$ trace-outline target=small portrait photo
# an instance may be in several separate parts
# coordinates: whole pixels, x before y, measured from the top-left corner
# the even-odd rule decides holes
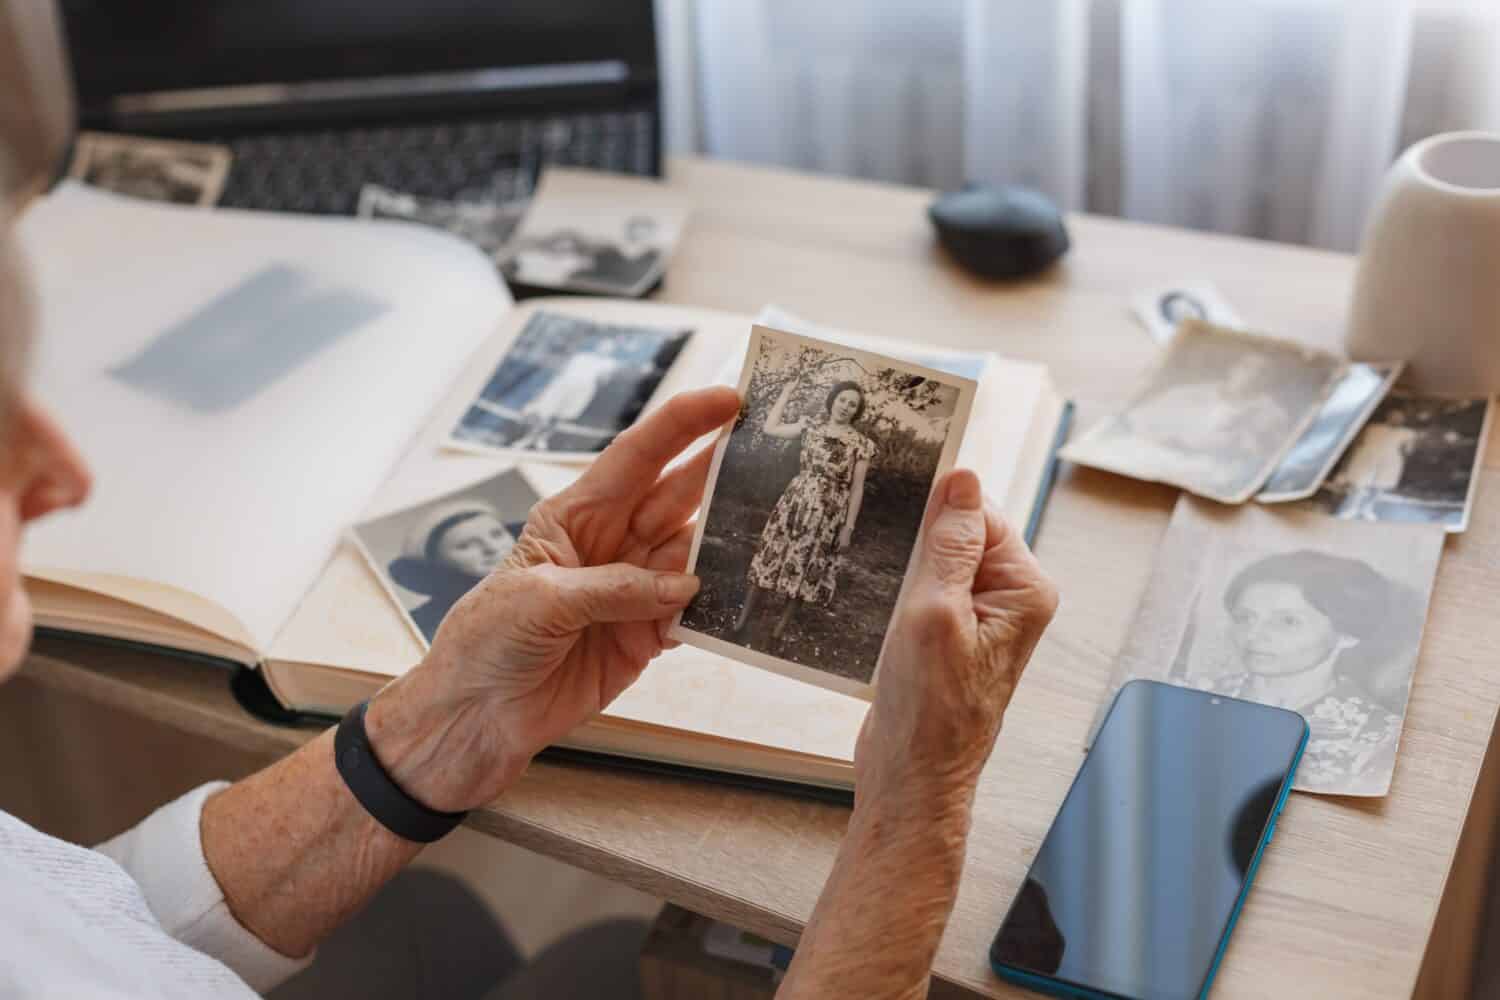
[[[655,181],[582,170],[554,168],[546,170],[519,228],[496,258],[505,279],[518,285],[626,297],[642,296],[658,282],[686,221],[687,202]]]
[[[504,246],[515,230],[526,208],[525,200],[451,200],[423,197],[390,190],[379,185],[367,184],[361,189],[357,211],[357,217],[371,219],[392,219],[417,223],[446,231],[469,242],[491,257]]]
[[[1159,362],[1122,412],[1101,421],[1060,453],[1064,459],[1143,480],[1166,483],[1224,503],[1242,503],[1256,493],[1322,407],[1345,366],[1334,356],[1282,341],[1250,335],[1189,320],[1183,324]]]
[[[353,536],[358,548],[419,639],[429,646],[449,608],[504,561],[522,532],[531,508],[541,497],[521,473],[513,469],[467,487],[353,526]]]
[[[1423,396],[1396,392],[1384,399],[1309,504],[1338,518],[1441,524],[1449,533],[1465,531],[1492,418],[1489,398],[1460,399]]]
[[[84,132],[78,137],[69,171],[69,176],[94,186],[120,194],[156,201],[187,205],[211,206],[217,202],[227,177],[232,155],[226,147],[209,144],[160,140],[102,133]]]
[[[928,496],[937,477],[952,467],[972,406],[974,383],[960,377],[837,344],[759,327],[753,329],[738,387],[744,402],[735,424],[719,439],[689,564],[703,584],[671,634],[683,641],[735,659],[850,694],[870,696],[888,627],[916,549]]]
[[[1178,282],[1168,285],[1139,292],[1132,298],[1132,309],[1137,319],[1159,343],[1165,344],[1172,340],[1179,325],[1189,320],[1195,320],[1214,325],[1232,328],[1244,328],[1244,322],[1213,285],[1200,282]]]
[[[1304,499],[1316,492],[1340,457],[1386,395],[1405,366],[1400,362],[1388,364],[1350,364],[1339,379],[1317,416],[1278,465],[1255,498],[1261,503],[1276,503]]]
[[[1174,515],[1121,663],[1132,674],[1298,711],[1310,725],[1310,738],[1294,784],[1299,790],[1342,795],[1383,796],[1389,788],[1444,536],[1436,527],[1384,526],[1332,521],[1313,513],[1272,512],[1256,506],[1204,513],[1186,499]]]
[[[462,450],[540,452],[554,458],[593,457],[633,422],[646,405],[689,340],[690,331],[608,324],[541,310],[532,316],[450,434],[449,444]]]

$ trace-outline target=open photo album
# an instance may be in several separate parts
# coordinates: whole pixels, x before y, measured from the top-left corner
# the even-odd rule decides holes
[[[421,660],[428,632],[462,584],[497,562],[523,527],[529,503],[566,487],[616,432],[678,391],[712,383],[751,330],[751,317],[671,305],[581,297],[512,302],[490,259],[454,236],[400,223],[254,214],[149,204],[66,183],[30,208],[20,232],[36,285],[40,334],[32,384],[95,469],[97,488],[86,506],[40,523],[26,538],[22,566],[41,629],[133,643],[257,668],[283,707],[338,714]],[[723,653],[684,645],[665,653],[612,705],[563,741],[572,750],[766,780],[848,789],[865,700],[762,669]],[[1041,366],[990,357],[968,390],[968,434],[957,427],[955,399],[878,401],[889,416],[868,469],[872,482],[898,483],[885,461],[913,461],[946,420],[955,426],[950,462],[974,467],[1013,522],[1034,523],[1067,409]],[[865,337],[860,350],[911,358],[913,343]],[[810,416],[827,401],[805,386],[794,407]],[[862,559],[878,552],[856,524],[851,544]]]

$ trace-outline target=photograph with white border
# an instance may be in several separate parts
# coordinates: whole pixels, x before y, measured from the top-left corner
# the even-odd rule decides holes
[[[688,565],[702,580],[701,590],[673,624],[672,638],[746,663],[851,695],[871,697],[890,622],[918,548],[923,516],[934,481],[953,466],[972,408],[976,383],[959,376],[839,344],[757,326],[752,330],[738,386],[743,403],[738,418],[718,439]]]
[[[1158,343],[1165,345],[1173,339],[1180,324],[1190,319],[1230,328],[1245,328],[1245,322],[1215,287],[1209,283],[1180,281],[1138,292],[1132,299],[1132,311],[1137,321],[1141,323]]]
[[[68,173],[70,177],[104,190],[146,200],[204,207],[215,205],[221,195],[233,158],[228,147],[213,144],[158,139],[111,133],[83,132],[77,136]]]
[[[529,207],[510,241],[495,258],[506,280],[523,286],[639,298],[654,286],[661,277],[689,216],[689,201],[656,180],[574,168],[550,167],[544,171]]]
[[[450,432],[448,446],[461,450],[486,453],[507,452],[548,458],[593,457],[633,423],[656,392],[689,341],[691,330],[607,323],[557,312],[537,311],[529,319]]]
[[[352,526],[352,540],[418,640],[428,646],[451,607],[504,561],[520,536],[532,506],[542,498],[539,492],[518,469],[509,470],[425,501]]]
[[[1146,481],[1166,483],[1224,503],[1240,504],[1254,496],[1321,409],[1346,365],[1339,357],[1297,344],[1187,320],[1121,412],[1104,418],[1060,452],[1062,459]]]
[[[1387,522],[1437,523],[1453,534],[1466,530],[1495,407],[1489,397],[1459,398],[1413,394],[1397,390],[1389,395],[1372,415],[1348,451],[1307,505],[1337,518]]]

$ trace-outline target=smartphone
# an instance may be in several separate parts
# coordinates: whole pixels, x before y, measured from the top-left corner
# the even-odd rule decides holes
[[[1111,1000],[1189,1000],[1206,996],[1262,853],[1270,840],[1308,738],[1308,725],[1297,712],[1157,682],[1138,680],[1122,686],[990,948],[991,965],[1003,979],[1059,997]]]

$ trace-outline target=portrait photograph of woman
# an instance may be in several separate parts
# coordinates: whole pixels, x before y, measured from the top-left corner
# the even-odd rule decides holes
[[[1296,789],[1338,795],[1382,796],[1390,787],[1442,541],[1440,529],[1339,522],[1312,513],[1272,513],[1256,506],[1231,510],[1185,500],[1177,509],[1118,665],[1130,677],[1147,677],[1297,711],[1309,723],[1309,741],[1296,775]]]
[[[501,565],[520,535],[531,506],[541,497],[519,471],[509,470],[500,475],[416,505],[356,525],[352,532],[364,557],[423,644],[430,644],[448,610],[470,589]]]
[[[739,386],[744,403],[733,429],[720,442],[692,558],[703,587],[683,614],[678,631],[683,640],[776,671],[856,693],[872,684],[885,635],[914,550],[932,482],[953,463],[972,401],[972,381],[835,344],[755,327]]]

